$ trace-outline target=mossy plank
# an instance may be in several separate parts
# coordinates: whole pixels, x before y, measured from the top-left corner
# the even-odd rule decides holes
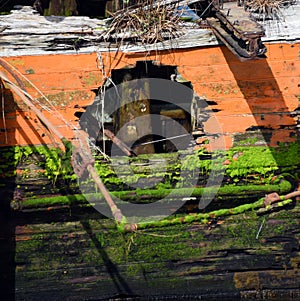
[[[42,200],[38,198],[23,198],[24,211],[14,211],[7,224],[2,223],[0,239],[0,261],[2,267],[13,257],[15,261],[10,275],[15,281],[15,289],[16,300],[40,300],[41,296],[46,300],[82,300],[114,297],[122,295],[162,297],[171,296],[187,300],[191,296],[217,300],[240,298],[270,296],[299,297],[299,285],[300,281],[299,226],[300,209],[298,200],[283,207],[277,208],[277,212],[266,212],[263,216],[257,215],[257,210],[262,204],[261,198],[242,204],[239,197],[236,206],[231,196],[244,194],[246,189],[253,194],[270,192],[277,187],[282,193],[291,189],[290,183],[281,179],[272,180],[279,167],[272,164],[274,155],[281,171],[289,172],[296,170],[294,174],[295,180],[299,174],[298,157],[299,146],[295,145],[287,149],[281,148],[276,150],[261,149],[257,152],[250,149],[237,148],[228,152],[228,160],[231,166],[227,171],[233,178],[244,177],[245,183],[228,183],[219,190],[228,206],[220,209],[209,208],[198,215],[178,213],[167,220],[143,227],[132,233],[118,232],[115,222],[102,216],[87,203],[84,196],[68,195]],[[266,155],[263,167],[259,170],[253,164],[251,170],[264,177],[264,180],[249,180],[249,172],[244,168],[255,154]],[[32,150],[28,148],[22,149],[17,148],[8,155],[15,158],[12,162],[13,167],[20,163],[33,164]],[[174,187],[167,184],[156,191],[115,191],[122,197],[131,196],[136,199],[146,194],[159,197]],[[43,162],[54,176],[58,168],[50,159]],[[29,170],[26,177],[17,185],[26,185],[26,179],[31,180],[31,174]],[[58,152],[50,151],[51,157],[61,158]],[[109,171],[104,168],[100,170],[105,176]],[[194,163],[198,165],[198,153],[192,160],[196,159]],[[39,149],[39,155],[45,154],[44,149]],[[138,164],[136,170],[142,173],[142,169]],[[235,166],[239,172],[234,175]],[[182,195],[184,188],[177,195]]]
[[[149,297],[159,297],[176,296],[187,301],[192,296],[220,300],[238,298],[256,295],[258,298],[264,294],[282,297],[299,296],[300,271],[299,232],[300,205],[296,202],[292,207],[264,216],[257,216],[254,211],[215,219],[206,224],[197,223],[183,224],[137,231],[133,233],[123,234],[117,231],[112,220],[83,215],[72,216],[72,212],[64,217],[64,221],[54,220],[45,222],[31,220],[30,214],[17,220],[15,257],[16,263],[15,277],[16,281],[16,299],[37,300],[42,294],[45,299],[60,299],[85,300],[97,297],[106,298],[121,295]],[[1,249],[0,253],[3,261],[8,250]],[[263,222],[263,228],[258,231]]]

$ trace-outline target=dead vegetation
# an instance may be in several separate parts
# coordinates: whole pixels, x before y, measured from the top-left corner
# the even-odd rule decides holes
[[[282,9],[291,5],[295,4],[296,0],[245,0],[244,5],[245,9],[255,14],[256,18],[265,20],[266,19],[282,19]]]
[[[120,45],[127,40],[138,43],[147,44],[152,44],[166,40],[173,39],[180,36],[182,32],[183,23],[182,19],[183,11],[180,7],[180,1],[150,0],[138,0],[136,4],[116,12],[112,16],[107,30],[103,33],[102,38],[106,41],[114,42]],[[296,0],[238,0],[238,4],[243,5],[245,10],[250,12],[255,19],[260,20],[265,20],[269,19],[278,20],[282,20],[283,16],[282,9],[291,5],[295,4]],[[198,0],[201,9],[200,13],[204,14],[211,5],[217,9],[219,5],[217,1],[204,1]],[[195,0],[190,2],[185,0],[185,4],[195,5]]]
[[[109,25],[109,29],[103,33],[103,38],[107,41],[114,41],[120,43],[127,39],[144,44],[152,44],[175,38],[181,35],[181,31],[182,27],[181,22],[181,14],[178,3],[171,3],[166,6],[164,1],[147,0],[145,1],[139,0],[137,4],[114,13]]]

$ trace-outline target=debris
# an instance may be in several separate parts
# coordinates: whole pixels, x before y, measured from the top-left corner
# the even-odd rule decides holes
[[[188,0],[180,2],[176,0],[155,2],[152,0],[147,0],[147,2],[139,3],[134,6],[119,11],[114,14],[108,29],[102,35],[103,39],[107,41],[115,41],[118,45],[122,45],[126,39],[144,44],[153,44],[176,38],[183,34],[183,28],[187,26],[184,21],[194,21],[200,29],[203,25],[202,23],[204,19],[218,38],[236,55],[242,60],[251,59],[264,55],[266,51],[266,47],[262,44],[261,39],[265,34],[263,28],[254,20],[252,20],[250,13],[245,11],[243,7],[238,7],[235,2],[226,3],[221,5],[212,1],[203,6],[203,1]],[[196,9],[197,14],[192,11],[191,7],[200,5],[202,9]]]
[[[295,191],[283,196],[279,196],[276,192],[274,193],[269,194],[265,196],[264,202],[264,206],[267,207],[279,201],[286,200],[294,198],[298,196],[300,196],[300,191],[296,190],[298,191]]]
[[[241,60],[253,59],[263,55],[266,53],[266,47],[262,44],[261,39],[265,34],[264,30],[257,22],[252,20],[250,14],[240,7],[236,6],[236,3],[230,2],[225,4],[222,10],[215,6],[215,15],[214,15],[206,20],[218,38]]]
[[[283,196],[281,196],[277,193],[276,192],[266,195],[264,199],[263,205],[264,207],[259,209],[257,212],[258,215],[266,214],[271,212],[275,210],[280,207],[283,207],[293,202],[293,200],[292,199],[298,196],[300,196],[300,191],[296,191],[292,192]]]
[[[173,4],[166,5],[165,2],[161,1],[156,2],[152,0],[149,0],[141,2],[131,7],[118,11],[114,14],[108,30],[103,32],[102,36],[106,41],[111,40],[120,41],[120,45],[126,37],[134,41],[138,41],[144,44],[152,44],[163,41],[167,39],[172,39],[177,37],[180,35],[181,25],[180,27],[181,14],[178,10],[178,2]],[[177,13],[173,13],[176,11],[177,9]]]
[[[253,13],[259,17],[257,18],[263,19],[263,20],[267,18],[276,19],[280,19],[282,18],[282,14],[281,10],[283,7],[291,5],[295,3],[295,0],[247,0],[245,1],[244,2],[244,6],[245,10]]]
[[[106,129],[104,129],[104,134],[124,152],[127,156],[131,157],[136,155],[126,144],[113,134],[110,130]]]

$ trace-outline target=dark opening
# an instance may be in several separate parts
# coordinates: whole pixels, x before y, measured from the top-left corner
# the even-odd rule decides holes
[[[41,15],[47,16],[51,15],[66,16],[78,16],[101,17],[105,17],[106,8],[106,4],[107,0],[0,0],[0,13],[9,13],[15,5],[31,6],[35,8]]]
[[[78,112],[75,116],[80,117],[80,122],[81,128],[88,132],[90,137],[96,140],[97,145],[110,155],[112,142],[103,138],[101,129],[104,120],[104,128],[108,129],[112,132],[136,154],[147,153],[152,153],[171,152],[186,148],[194,142],[191,141],[192,125],[191,106],[194,96],[192,86],[190,82],[183,79],[178,72],[176,66],[158,64],[153,61],[138,61],[134,67],[112,70],[111,77],[111,81],[105,82],[105,94],[100,86],[93,104],[86,108],[86,112],[82,114]],[[102,116],[102,107],[104,103],[104,116]],[[163,79],[168,81],[160,81],[156,79]]]

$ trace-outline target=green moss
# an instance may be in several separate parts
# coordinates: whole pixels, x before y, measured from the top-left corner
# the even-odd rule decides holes
[[[25,70],[26,74],[34,74],[35,73],[34,69],[30,68],[31,69],[27,69]]]
[[[21,146],[2,148],[0,150],[1,155],[0,162],[0,177],[3,179],[0,181],[6,183],[8,177],[16,177],[17,175],[18,166],[25,166],[25,168],[22,168],[20,175],[18,172],[18,183],[21,183],[23,179],[25,180],[34,176],[34,170],[32,173],[26,166],[32,164],[38,165],[40,169],[36,174],[36,183],[38,183],[38,178],[40,177],[48,179],[51,184],[55,186],[58,180],[65,183],[65,185],[69,185],[74,182],[77,177],[73,172],[70,160],[72,149],[69,142],[64,141],[65,147],[65,152],[58,148],[52,148],[45,146]],[[26,190],[26,187],[22,188]]]
[[[18,67],[26,65],[25,64],[25,62],[23,58],[16,58],[11,61],[10,62],[14,67]]]
[[[144,229],[156,227],[162,227],[179,224],[197,222],[205,222],[209,219],[213,218],[214,219],[223,216],[240,214],[250,210],[254,210],[259,208],[263,206],[264,197],[256,202],[249,204],[242,205],[229,209],[222,209],[205,213],[199,213],[174,217],[173,216],[163,220],[151,222],[144,222],[136,224],[136,229]],[[123,225],[119,225],[118,229],[122,232],[128,231],[129,227],[125,224]]]
[[[52,104],[61,108],[66,107],[72,102],[77,101],[90,99],[91,95],[88,93],[84,91],[63,91],[53,94],[48,94],[47,93],[46,98],[51,101]],[[37,99],[40,103],[48,105],[45,102],[45,97],[41,97]]]
[[[143,158],[131,159],[129,168],[127,163],[123,167],[118,167],[118,174],[116,174],[113,166],[108,163],[97,162],[96,167],[100,176],[109,189],[119,185],[122,190],[126,189],[126,185],[132,185],[153,178],[162,178],[158,185],[152,188],[158,189],[163,188],[174,188],[175,185],[189,187],[189,183],[192,183],[195,177],[199,177],[199,186],[204,185],[212,170],[215,175],[224,175],[227,182],[234,184],[277,184],[283,176],[289,172],[294,174],[296,180],[300,175],[293,173],[300,163],[297,155],[300,151],[299,144],[296,143],[283,147],[275,148],[239,146],[233,148],[225,152],[210,154],[204,149],[200,150],[188,155],[183,154],[180,158],[173,155],[173,158],[169,157],[167,160],[167,167],[163,170],[159,170],[159,166],[154,170],[149,171],[147,166],[134,166],[135,160],[140,160]],[[152,154],[142,159],[146,159],[151,160]],[[181,175],[181,171],[184,171],[184,179]]]
[[[83,81],[85,85],[91,86],[96,85],[99,83],[99,77],[92,73],[88,73],[87,75],[83,77]]]
[[[56,196],[52,197],[36,198],[36,197],[25,199],[22,204],[22,209],[29,208],[39,208],[50,207],[60,205],[62,206],[67,205],[78,205],[84,203],[86,203],[86,198],[82,195],[70,195],[68,196]]]
[[[221,200],[226,200],[227,196],[231,198],[246,197],[252,194],[262,194],[277,191],[280,195],[290,191],[292,187],[290,182],[283,180],[284,174],[292,174],[295,180],[300,179],[297,169],[300,163],[300,148],[298,143],[286,145],[281,145],[277,148],[241,146],[232,148],[226,152],[218,152],[211,154],[202,149],[192,154],[186,154],[182,153],[145,155],[130,159],[120,157],[120,161],[124,159],[127,164],[120,164],[120,170],[116,173],[113,165],[109,162],[104,162],[97,156],[95,166],[99,175],[112,193],[120,199],[133,202],[148,203],[154,200],[164,198],[172,193],[172,197],[184,197],[188,195],[194,197],[200,197],[204,191],[212,192],[218,189],[217,197]],[[28,160],[36,160],[38,154],[38,164],[45,170],[45,174],[53,184],[58,178],[67,181],[74,181],[77,177],[73,172],[70,160],[72,152],[72,146],[70,142],[64,141],[65,151],[55,148],[49,148],[45,146],[32,146],[8,148],[1,148],[0,171],[3,175],[12,174],[18,164]],[[97,202],[105,202],[101,194],[61,196],[51,198],[28,198],[23,201],[23,208],[33,208],[63,205],[69,205],[89,206]],[[213,216],[217,217],[229,214],[238,214],[253,209],[256,203],[243,205],[230,209],[222,209],[195,217],[187,215],[182,222],[191,222],[197,220],[204,222]],[[221,188],[209,187],[203,188],[212,167],[212,154],[214,159],[214,171],[225,173],[225,179]],[[131,189],[130,184],[142,180],[150,182],[151,178],[160,178],[164,179],[150,189]],[[157,169],[149,171],[149,167],[138,163],[146,163],[162,157],[167,160],[167,165],[161,170],[160,164],[157,164]],[[195,169],[200,169],[199,175],[205,180],[198,183],[197,187],[189,186],[189,177],[193,179]],[[187,169],[189,172],[182,189],[177,184],[180,179],[180,169]],[[128,159],[134,169],[133,174],[128,172]],[[159,226],[170,224],[169,220],[159,222]],[[86,185],[94,185],[93,180],[87,180]],[[224,172],[224,165],[225,159],[227,164]],[[125,227],[121,224],[120,228]]]
[[[204,191],[209,192],[214,192],[216,188],[212,187],[213,188],[195,188],[191,193],[191,189],[186,188],[178,189],[145,190],[140,189],[129,191],[115,191],[110,193],[121,200],[139,200],[139,203],[146,203],[151,202],[156,199],[161,199],[172,193],[173,198],[185,197],[189,195],[196,197],[200,197]],[[101,193],[96,193],[92,194],[82,194],[63,196],[44,197],[40,198],[34,197],[23,200],[22,207],[24,208],[30,208],[49,207],[57,205],[82,205],[91,206],[91,204],[105,202],[105,200]],[[287,181],[281,181],[280,185],[265,185],[261,186],[257,185],[238,186],[234,185],[228,185],[219,188],[217,195],[220,198],[226,196],[231,196],[244,194],[246,195],[255,192],[265,193],[274,192],[274,191],[281,194],[290,191],[292,185]]]
[[[281,146],[277,148],[240,146],[232,148],[226,152],[218,152],[211,154],[204,149],[197,151],[192,154],[181,154],[180,156],[172,154],[165,158],[168,165],[160,171],[160,165],[149,171],[148,166],[138,166],[138,163],[144,161],[151,162],[151,158],[155,159],[154,155],[145,155],[125,161],[123,168],[121,164],[117,169],[118,173],[116,173],[113,165],[109,163],[98,161],[95,166],[101,178],[110,190],[115,189],[118,185],[122,191],[128,186],[142,182],[151,183],[148,179],[163,179],[153,189],[165,189],[179,187],[189,187],[190,183],[194,183],[195,176],[199,178],[198,185],[202,186],[213,170],[214,175],[224,175],[227,183],[248,185],[267,184],[278,184],[284,175],[289,173],[293,174],[295,179],[299,178],[299,174],[295,174],[295,170],[300,163],[297,155],[300,151],[299,144],[295,143],[287,146]],[[181,171],[184,171],[184,179],[181,175]]]
[[[258,142],[259,139],[256,137],[252,138],[254,137],[248,137],[248,138],[238,141],[238,142],[240,146],[244,145],[248,145],[249,146],[253,145]]]

